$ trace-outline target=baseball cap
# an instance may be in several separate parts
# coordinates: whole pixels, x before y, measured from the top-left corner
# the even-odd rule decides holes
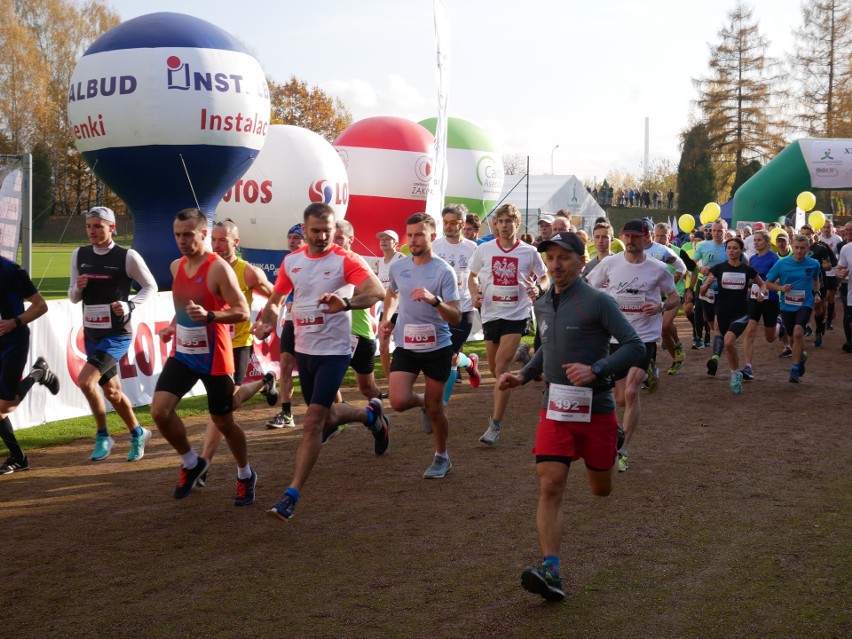
[[[582,257],[585,253],[586,248],[583,242],[575,233],[566,231],[553,234],[549,240],[540,243],[537,248],[538,252],[546,251],[550,246],[554,245],[576,253]]]
[[[753,226],[753,230],[756,231],[761,230],[765,230],[766,226],[764,222],[756,222]]]
[[[747,232],[752,233],[753,231],[752,227],[748,225],[747,224],[744,228]]]
[[[641,219],[634,219],[626,222],[621,230],[621,234],[638,235],[646,235],[649,231],[645,220]]]
[[[541,215],[538,221],[539,224],[543,223],[552,224],[554,221],[554,216],[549,214],[544,214],[542,215]]]
[[[116,220],[114,212],[110,208],[102,206],[97,206],[90,209],[86,214],[86,218],[99,218],[112,224],[116,224]]]
[[[705,238],[705,234],[701,231],[696,231],[693,236],[695,239],[699,239],[704,240]]]
[[[288,231],[288,236],[292,234],[296,234],[304,239],[304,233],[303,228],[301,223],[292,226]]]
[[[395,231],[391,230],[386,230],[376,234],[376,238],[380,240],[383,235],[385,235],[389,237],[398,243],[399,241],[399,236]]]

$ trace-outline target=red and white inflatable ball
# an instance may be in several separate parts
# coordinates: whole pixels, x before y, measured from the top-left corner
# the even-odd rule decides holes
[[[350,194],[347,218],[354,226],[356,237],[356,252],[381,255],[376,234],[389,228],[399,233],[400,243],[405,244],[405,221],[412,214],[424,211],[432,168],[433,135],[418,123],[397,117],[372,117],[351,124],[333,143],[345,166],[349,180]]]
[[[337,219],[346,218],[349,195],[349,185],[344,165],[332,145],[319,135],[304,128],[288,125],[270,125],[263,149],[247,172],[223,197],[216,210],[216,220],[232,219],[238,226],[243,258],[264,270],[273,281],[286,251],[288,230],[294,225],[302,222],[304,209],[312,202],[324,202],[333,208]]]

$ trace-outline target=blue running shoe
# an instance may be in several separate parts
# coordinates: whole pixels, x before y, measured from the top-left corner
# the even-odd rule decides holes
[[[287,521],[293,517],[294,515],[295,502],[291,496],[285,493],[279,502],[266,511],[268,515],[275,517],[283,521]]]
[[[798,384],[800,380],[799,379],[798,367],[794,366],[791,369],[789,376],[789,382]]]
[[[209,466],[209,460],[199,456],[195,467],[191,469],[187,469],[181,466],[179,476],[179,480],[173,495],[175,499],[182,499],[188,496],[192,492],[196,485],[200,476],[206,472]]]
[[[255,500],[255,489],[258,477],[256,472],[253,470],[250,477],[244,480],[237,479],[236,483],[237,493],[234,502],[234,506],[247,506],[253,504]]]
[[[730,387],[733,394],[737,395],[741,394],[742,390],[742,384],[743,376],[742,372],[738,371],[731,372],[730,383]]]
[[[106,459],[110,454],[115,442],[111,436],[107,435],[104,436],[100,435],[96,435],[95,445],[91,457],[91,461],[100,461]]]
[[[753,381],[755,378],[751,365],[747,365],[741,370],[742,376],[743,381]]]

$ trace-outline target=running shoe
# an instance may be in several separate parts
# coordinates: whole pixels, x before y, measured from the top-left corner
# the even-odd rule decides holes
[[[205,487],[207,482],[209,469],[208,465],[208,469],[203,472],[199,477],[196,483],[196,488],[201,488]]]
[[[96,439],[93,451],[91,456],[91,460],[98,461],[105,459],[109,456],[115,443],[114,439],[108,435],[103,436],[101,435],[96,435]]]
[[[706,337],[705,335],[704,343],[704,347],[706,348],[710,348],[711,344],[711,340],[709,334]]]
[[[655,393],[657,389],[657,378],[656,369],[652,360],[647,367],[646,374],[647,374],[646,381],[647,389],[649,393]]]
[[[810,336],[813,334],[813,330],[809,324],[806,324],[804,328],[804,335],[806,336]]]
[[[737,395],[741,394],[742,390],[742,385],[743,375],[741,371],[735,371],[731,373],[730,383],[729,384],[733,394]]]
[[[831,321],[827,321],[829,322],[826,322],[826,330],[830,331],[834,331],[833,324]]]
[[[549,601],[559,601],[563,600],[565,595],[561,579],[558,573],[545,563],[538,567],[528,567],[523,570],[521,577],[521,583],[525,590],[538,595]]]
[[[428,469],[424,472],[423,477],[426,478],[444,478],[451,469],[452,468],[452,464],[449,458],[446,458],[435,455],[432,463]]]
[[[629,469],[628,457],[627,455],[623,455],[619,453],[617,461],[618,467],[618,472],[625,472]]]
[[[777,356],[780,358],[791,358],[793,354],[792,350],[789,346],[785,346],[784,350]]]
[[[279,501],[265,512],[269,515],[284,521],[291,519],[294,515],[295,502],[291,496],[285,493]]]
[[[694,338],[693,343],[692,349],[695,350],[699,350],[704,348],[704,344],[702,339],[700,338]]]
[[[296,426],[292,415],[282,410],[272,418],[266,422],[266,427],[270,429],[292,428]]]
[[[346,427],[345,425],[340,425],[324,431],[323,430],[321,444],[324,445],[330,440],[336,437],[344,431]]]
[[[25,453],[24,458],[20,459],[12,457],[7,458],[5,462],[0,467],[0,475],[5,475],[23,471],[29,470],[28,459]]]
[[[685,354],[683,344],[682,342],[678,342],[675,349],[675,361],[682,364],[685,359]]]
[[[707,362],[706,367],[707,365],[707,374],[711,376],[715,376],[718,368],[718,361],[715,357],[711,357]]]
[[[624,430],[622,426],[618,426],[617,437],[617,451],[623,446],[625,439],[626,435]]]
[[[422,406],[420,409],[421,415],[421,419],[422,429],[425,434],[432,434],[432,424],[427,412]]]
[[[174,492],[174,499],[182,499],[188,496],[195,487],[200,476],[205,473],[209,466],[209,460],[199,456],[195,467],[191,469],[187,469],[181,466],[179,473],[179,480]]]
[[[487,429],[480,438],[479,441],[490,446],[493,446],[499,438],[501,433],[501,427],[496,425],[491,417],[489,419],[489,424]]]
[[[473,353],[469,357],[471,364],[466,368],[470,385],[474,388],[479,387],[481,379],[480,373],[478,369],[478,365],[479,359],[477,354]]]
[[[668,375],[676,375],[679,371],[682,366],[683,366],[683,362],[675,361],[674,361],[670,367],[668,371]]]
[[[276,381],[274,373],[270,371],[264,374],[263,381],[264,385],[260,390],[260,394],[266,397],[269,406],[274,407],[278,402],[279,395],[276,389]]]
[[[799,383],[800,379],[799,378],[798,368],[794,365],[791,369],[789,376],[789,382],[794,383]]]
[[[823,340],[823,333],[818,331],[815,333],[814,340],[814,347],[817,348],[821,347]]]
[[[36,359],[33,365],[33,369],[39,369],[43,371],[42,376],[38,383],[46,387],[52,395],[57,395],[60,389],[60,384],[59,380],[54,373],[45,359],[41,356]]]
[[[381,400],[377,399],[372,399],[369,403],[375,416],[375,420],[371,428],[374,438],[374,451],[376,455],[383,455],[386,451],[389,445],[389,420],[383,413],[383,404]]]
[[[852,353],[852,342],[847,342],[842,345],[842,351],[846,353]]]
[[[745,365],[741,372],[742,374],[742,379],[745,381],[753,381],[755,378],[751,365]]]
[[[250,477],[244,480],[236,479],[236,486],[237,492],[234,501],[234,506],[247,506],[253,504],[255,500],[255,489],[258,477],[256,472],[253,470]]]
[[[800,377],[805,375],[805,364],[808,358],[807,352],[806,351],[802,353],[802,358],[800,363],[798,366],[798,372]]]
[[[151,430],[142,427],[142,435],[138,437],[130,437],[130,450],[127,459],[128,462],[138,461],[144,457],[145,449],[147,443],[152,436]]]

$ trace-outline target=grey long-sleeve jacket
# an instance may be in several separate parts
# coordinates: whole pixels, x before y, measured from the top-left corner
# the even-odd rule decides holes
[[[589,365],[601,362],[603,374],[591,385],[593,389],[592,413],[612,413],[615,409],[611,376],[625,374],[631,366],[639,365],[645,352],[644,345],[611,296],[590,286],[579,277],[574,283],[557,296],[558,307],[554,309],[554,287],[536,301],[534,308],[541,337],[541,347],[527,365],[520,371],[526,383],[543,372],[545,380],[550,384],[571,385],[561,365],[568,363],[579,363]],[[610,354],[610,340],[613,336],[621,346],[614,354]],[[544,392],[543,406],[547,405],[548,393]]]

